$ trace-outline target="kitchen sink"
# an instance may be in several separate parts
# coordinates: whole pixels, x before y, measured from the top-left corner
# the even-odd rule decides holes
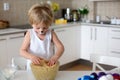
[[[111,25],[111,22],[109,21],[103,21],[99,22],[93,22],[91,23],[98,24],[106,24]]]
[[[107,21],[102,21],[98,24],[111,24],[111,22]]]

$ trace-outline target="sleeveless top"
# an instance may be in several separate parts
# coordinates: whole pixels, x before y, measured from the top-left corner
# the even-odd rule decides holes
[[[53,51],[54,53],[54,49],[52,39],[52,33],[50,28],[46,33],[44,40],[42,40],[38,37],[36,31],[35,33],[34,29],[30,29],[28,30],[30,33],[30,46],[28,50],[29,52],[35,54],[35,55],[45,59],[48,60],[54,55]],[[30,65],[30,63],[32,61],[28,61]]]

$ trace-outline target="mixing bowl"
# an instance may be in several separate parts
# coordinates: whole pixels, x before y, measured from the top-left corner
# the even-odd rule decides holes
[[[31,69],[33,74],[36,79],[37,80],[55,80],[55,78],[57,74],[59,67],[59,62],[58,62],[52,66],[48,66],[46,61],[42,61],[42,65],[35,65],[31,63],[31,65],[30,63]]]

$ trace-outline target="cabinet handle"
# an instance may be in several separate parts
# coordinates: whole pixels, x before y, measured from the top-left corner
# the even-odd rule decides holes
[[[90,33],[91,31],[90,38],[92,40],[93,29],[91,27],[90,29]]]
[[[111,30],[114,32],[120,32],[120,30]]]
[[[7,40],[5,39],[0,39],[0,41]]]
[[[95,40],[97,40],[97,29],[95,27]]]
[[[11,37],[9,38],[11,39],[20,38],[25,36],[23,34],[23,36]]]
[[[120,40],[120,38],[118,37],[112,37],[112,39],[116,39]]]
[[[116,51],[111,51],[111,53],[120,54],[120,52]]]
[[[62,32],[66,30],[64,30],[58,30],[55,32]]]

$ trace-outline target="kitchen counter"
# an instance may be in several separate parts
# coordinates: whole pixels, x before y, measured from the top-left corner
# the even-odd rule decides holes
[[[4,35],[17,33],[23,33],[27,31],[28,29],[32,28],[29,24],[25,24],[25,25],[14,26],[8,27],[10,28],[0,29],[0,35]]]
[[[55,79],[56,80],[77,80],[85,75],[89,75],[94,71],[58,71],[58,73]],[[35,80],[34,76],[31,71],[17,71],[13,80]],[[108,71],[105,73],[116,73],[116,71]],[[96,73],[99,73],[101,71],[96,71]]]
[[[0,29],[0,35],[4,35],[16,33],[22,33],[23,31],[23,33],[27,31],[27,30],[33,28],[28,24],[25,25],[15,26],[14,26],[10,28],[2,29]],[[65,24],[57,25],[53,24],[50,28],[55,28],[53,29],[57,28],[70,27],[74,26],[75,25],[80,25],[80,23],[69,23]]]
[[[52,28],[56,29],[57,28],[70,27],[74,26],[75,25],[88,25],[93,26],[106,27],[111,27],[120,28],[120,25],[113,24],[105,23],[100,23],[92,22],[88,23],[80,22],[68,22],[70,23],[57,25],[53,24],[52,27]]]
[[[58,24],[60,25],[52,24],[52,26],[50,28],[56,29],[57,28],[72,27],[72,26],[81,25],[89,25],[94,26],[107,27],[111,27],[120,28],[120,25],[106,24],[104,24],[92,23],[93,22],[89,23],[75,22],[70,22],[66,24]],[[25,24],[25,25],[14,26],[10,27],[12,28],[0,29],[0,35],[10,34],[15,33],[21,33],[26,31],[31,28],[32,28],[29,24]]]
[[[0,29],[0,35],[4,35],[16,33],[21,33],[26,31],[27,30],[13,28],[7,28],[5,29]]]
[[[77,79],[85,75],[90,75],[91,71],[59,71],[57,75],[55,80],[79,80]],[[15,74],[15,78],[12,80],[35,80],[35,79],[31,71],[19,71]]]
[[[108,24],[96,23],[81,23],[81,25],[89,25],[94,26],[107,27],[111,27],[120,28],[120,25],[112,24]]]

